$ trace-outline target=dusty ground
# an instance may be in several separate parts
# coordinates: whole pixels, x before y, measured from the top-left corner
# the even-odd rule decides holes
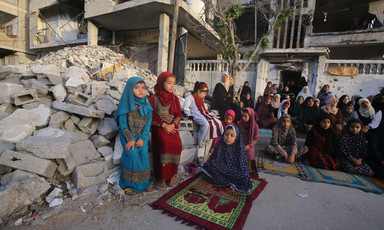
[[[244,229],[334,229],[379,229],[384,229],[384,220],[383,216],[384,206],[384,195],[378,195],[351,188],[321,183],[308,182],[292,177],[284,177],[262,173],[259,176],[268,180],[268,185],[254,202],[244,227]],[[96,200],[98,193],[81,198],[75,201],[66,200],[63,206],[44,221],[39,215],[28,226],[12,227],[12,222],[3,229],[130,229],[134,230],[157,229],[194,229],[178,222],[157,210],[153,210],[148,204],[165,192],[155,191],[150,193],[145,193],[132,197],[126,197],[126,200],[115,197],[108,201],[108,197],[101,198],[102,204]],[[298,197],[295,193],[306,193],[310,197],[304,198]],[[80,206],[83,206],[86,212],[81,211]]]

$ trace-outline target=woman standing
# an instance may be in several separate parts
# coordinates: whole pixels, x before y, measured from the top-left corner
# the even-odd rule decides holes
[[[150,101],[153,109],[152,134],[152,140],[155,172],[159,181],[156,185],[157,190],[166,190],[166,181],[169,180],[167,184],[171,187],[177,186],[178,182],[176,176],[180,159],[182,148],[181,140],[179,136],[178,127],[181,120],[181,110],[178,98],[173,94],[176,78],[171,72],[164,72],[159,75],[154,89],[156,94],[151,96]]]

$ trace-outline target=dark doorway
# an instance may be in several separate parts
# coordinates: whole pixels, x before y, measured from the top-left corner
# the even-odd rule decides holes
[[[281,78],[280,82],[283,82],[285,87],[286,86],[288,85],[291,92],[292,92],[296,95],[300,92],[301,88],[300,89],[299,83],[301,76],[302,72],[300,71],[293,71],[285,70],[281,72]]]

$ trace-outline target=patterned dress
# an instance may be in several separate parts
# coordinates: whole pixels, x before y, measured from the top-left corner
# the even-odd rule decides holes
[[[365,160],[368,154],[368,142],[364,135],[362,131],[356,135],[352,133],[345,129],[341,135],[340,134],[339,140],[339,144],[341,153],[340,164],[340,170],[349,173],[353,174],[357,174],[365,176],[372,176],[373,172],[366,162],[362,161],[362,163],[356,167],[353,163],[348,159],[352,157],[357,159],[361,159]]]
[[[225,129],[231,128],[235,130],[236,137],[235,142],[231,145],[227,145],[224,141],[224,135],[221,136],[218,142],[215,147],[214,152],[209,161],[205,163],[203,167],[203,171],[207,177],[209,181],[218,186],[233,186],[236,191],[240,192],[245,193],[252,189],[253,185],[250,180],[249,170],[246,151],[245,150],[243,142],[240,135],[239,130],[236,126],[228,125]]]
[[[308,146],[309,150],[309,154],[310,162],[311,166],[324,169],[331,170],[337,170],[337,162],[335,150],[335,142],[327,142],[327,138],[335,139],[335,135],[332,130],[328,129],[328,135],[323,135],[318,132],[316,128],[312,128],[312,130],[308,133],[306,141],[306,145]],[[327,147],[331,149],[331,152],[325,151],[326,145],[332,145]]]

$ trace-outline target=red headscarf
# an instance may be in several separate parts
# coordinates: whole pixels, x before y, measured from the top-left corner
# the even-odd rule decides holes
[[[249,129],[249,138],[248,140],[250,144],[254,139],[255,136],[259,134],[254,132],[257,130],[258,130],[258,125],[255,119],[254,110],[250,108],[244,108],[248,111],[249,117],[249,121],[247,122],[246,123],[241,120],[237,126],[242,125],[244,128]]]
[[[162,105],[165,106],[171,105],[170,109],[170,113],[173,114],[177,110],[176,108],[180,107],[180,103],[176,103],[176,96],[172,93],[167,92],[164,88],[164,84],[168,78],[168,77],[173,76],[175,76],[170,72],[162,72],[158,77],[157,82],[154,88],[156,95],[160,100]]]

